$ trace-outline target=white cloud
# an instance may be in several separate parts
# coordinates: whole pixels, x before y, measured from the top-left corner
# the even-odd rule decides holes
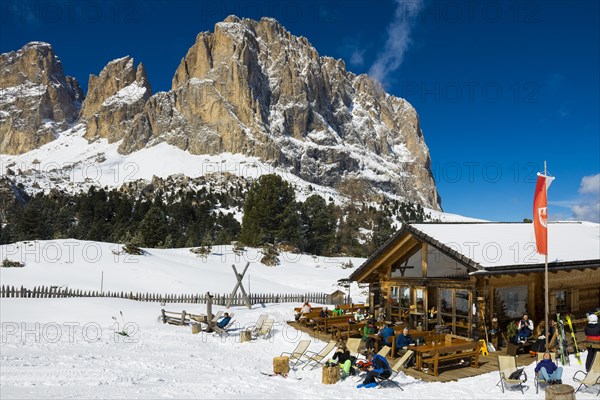
[[[588,176],[584,176],[582,179],[579,190],[579,193],[584,194],[593,194],[600,195],[600,172],[599,174]]]
[[[393,21],[387,26],[387,37],[384,49],[380,52],[369,70],[369,75],[383,84],[388,80],[389,74],[398,69],[404,60],[404,56],[409,47],[412,42],[411,37],[411,32],[417,17],[423,6],[423,0],[395,0],[396,6]]]
[[[600,222],[600,172],[599,174],[583,177],[580,184],[579,192],[582,196],[577,203],[571,207],[571,209],[574,215],[575,219],[579,220],[596,222]]]

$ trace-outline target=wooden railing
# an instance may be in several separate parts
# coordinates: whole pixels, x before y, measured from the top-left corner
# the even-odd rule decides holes
[[[22,287],[6,286],[3,285],[0,289],[0,298],[59,298],[82,297],[97,297],[118,298],[149,302],[174,303],[206,303],[206,294],[177,294],[130,292],[123,292],[82,290],[52,286],[42,286],[31,289]],[[269,303],[302,303],[307,300],[312,303],[331,304],[331,295],[323,293],[314,293],[296,294],[250,293],[249,297],[252,304]],[[230,294],[213,294],[212,304],[225,306],[230,297]],[[244,301],[241,295],[234,296],[232,306],[245,305]],[[351,302],[351,298],[346,298],[347,302]]]

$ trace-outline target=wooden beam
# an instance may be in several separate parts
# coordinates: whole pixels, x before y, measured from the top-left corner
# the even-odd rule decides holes
[[[426,243],[422,243],[421,249],[422,263],[422,277],[426,279],[428,272],[428,254],[427,252],[428,248]]]
[[[361,282],[376,269],[388,261],[391,256],[395,254],[397,250],[399,250],[402,246],[413,238],[409,232],[407,235],[392,247],[384,254],[377,260],[372,263],[361,275],[356,278],[357,282]]]

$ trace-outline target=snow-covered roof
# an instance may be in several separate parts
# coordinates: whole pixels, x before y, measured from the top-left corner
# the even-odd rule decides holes
[[[533,223],[460,223],[426,224],[411,224],[411,227],[415,229],[462,255],[485,269],[497,267],[544,264],[544,256],[537,253],[536,249]],[[600,225],[594,222],[549,222],[548,227],[548,263],[562,263],[593,260],[600,260]]]
[[[380,259],[408,235],[437,248],[443,253],[468,266],[471,273],[502,273],[510,271],[535,271],[545,264],[544,256],[537,253],[533,225],[529,223],[465,222],[453,223],[425,223],[405,225],[374,253],[350,276],[351,280],[363,280],[377,264]],[[596,267],[600,266],[600,224],[588,222],[566,221],[568,222],[549,222],[548,227],[549,268],[555,269]]]

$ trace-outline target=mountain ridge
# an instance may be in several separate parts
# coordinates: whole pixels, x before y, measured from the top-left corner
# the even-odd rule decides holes
[[[242,154],[287,169],[302,179],[315,184],[335,187],[346,179],[363,180],[372,191],[392,194],[434,209],[441,209],[441,203],[430,168],[431,162],[416,110],[405,100],[385,93],[379,84],[365,75],[358,75],[346,70],[344,61],[320,55],[306,38],[294,36],[273,18],[264,18],[259,21],[231,16],[215,25],[214,31],[200,32],[175,71],[171,90],[153,94],[142,63],[135,67],[132,57],[125,57],[112,61],[97,75],[90,76],[87,94],[75,122],[86,124],[85,136],[89,141],[106,140],[110,143],[119,142],[118,152],[126,155],[163,142],[194,154],[215,155],[225,153]],[[3,145],[7,130],[1,129],[2,153],[15,154],[24,151]]]

